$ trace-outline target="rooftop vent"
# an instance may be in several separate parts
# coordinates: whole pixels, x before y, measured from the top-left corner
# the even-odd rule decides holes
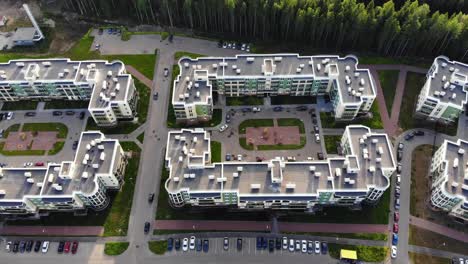
[[[252,190],[256,189],[260,189],[261,188],[261,184],[250,184],[251,189],[254,189]]]
[[[232,65],[232,69],[235,69],[233,70],[237,69],[237,65]]]
[[[194,179],[196,176],[196,174],[194,173],[192,173],[188,176],[192,179]]]
[[[456,157],[453,161],[453,167],[456,168],[458,167],[459,159],[457,158]]]
[[[217,64],[212,64],[212,66],[215,70],[218,66]]]
[[[306,66],[304,64],[300,64],[299,66],[300,68],[304,68]]]
[[[241,69],[236,69],[236,74],[240,75],[239,74],[241,73]]]
[[[286,185],[286,189],[295,189],[296,188],[296,184],[294,183],[287,183]]]
[[[234,178],[238,178],[239,177],[239,173],[235,172],[234,171],[233,176]]]
[[[86,171],[82,173],[81,178],[86,179],[89,177],[88,172],[86,172]]]
[[[282,61],[282,57],[274,57],[274,61],[277,62],[281,62]]]
[[[341,170],[341,168],[335,168],[335,176],[336,176],[338,177],[342,175]]]
[[[365,81],[364,78],[361,78],[360,81],[360,85],[363,86],[365,85]]]
[[[447,78],[446,75],[443,75],[442,80],[442,82],[445,82]]]
[[[45,62],[42,62],[42,65],[46,67],[47,67],[51,66],[51,62],[47,61],[43,61]]]
[[[321,64],[317,64],[317,71],[320,71],[321,69]]]
[[[109,70],[107,73],[107,77],[111,77],[112,75],[112,71]]]
[[[28,178],[32,176],[31,172],[24,172],[24,176]]]
[[[456,93],[453,93],[451,97],[451,98],[453,101],[456,97]]]
[[[214,180],[215,179],[215,175],[208,175],[208,179],[210,180]]]
[[[247,59],[247,62],[251,63],[254,62],[254,57],[247,57],[246,61]]]
[[[451,186],[455,188],[456,188],[460,185],[456,182],[452,182]]]
[[[445,68],[447,66],[447,62],[446,64],[445,62],[441,64],[442,68]]]
[[[296,67],[296,73],[300,73],[302,69],[298,67],[297,69]]]
[[[309,166],[309,171],[315,171],[316,169],[316,167],[314,166]]]
[[[180,178],[179,180],[179,177],[174,177],[173,180],[175,182],[179,182]]]
[[[348,64],[345,68],[345,72],[348,72],[350,70],[350,66]]]
[[[456,69],[454,67],[450,67],[449,70],[451,72],[452,72]]]
[[[18,67],[24,67],[25,66],[24,62],[17,62],[16,65]]]
[[[185,62],[184,65],[185,68],[188,68],[189,67],[189,63],[187,62]]]
[[[458,154],[463,155],[465,152],[465,150],[461,148],[458,150]]]
[[[243,171],[243,167],[242,166],[238,166],[237,169],[237,171],[242,172]]]

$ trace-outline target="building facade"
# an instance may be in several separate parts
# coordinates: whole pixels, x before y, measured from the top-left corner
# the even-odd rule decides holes
[[[202,129],[173,131],[169,132],[165,158],[169,176],[165,184],[171,205],[175,207],[189,206],[210,207],[232,207],[242,209],[261,209],[314,211],[326,206],[360,207],[363,202],[376,203],[390,184],[390,177],[394,172],[396,167],[392,152],[391,143],[386,134],[373,133],[369,128],[359,125],[353,125],[346,128],[341,140],[341,145],[344,150],[342,155],[325,160],[285,161],[279,158],[261,162],[251,161],[228,161],[211,164],[210,141],[209,133]]]
[[[284,95],[297,96],[329,96],[331,101],[336,119],[341,120],[352,120],[362,113],[367,113],[370,109],[376,96],[374,81],[368,69],[358,69],[358,59],[354,56],[339,57],[326,55],[320,56],[300,56],[296,54],[274,54],[270,55],[250,54],[242,54],[235,57],[218,58],[214,57],[206,57],[195,59],[183,57],[178,62],[180,73],[174,82],[172,102],[177,122],[183,122],[206,121],[211,119],[213,108],[213,92],[225,97],[258,96],[280,96]]]
[[[450,61],[447,57],[439,56],[434,61],[426,76],[426,81],[419,95],[416,107],[416,112],[431,121],[439,121],[449,123],[456,122],[459,115],[463,112],[467,101],[468,79],[468,65],[454,61]]]
[[[74,160],[48,163],[45,167],[8,167],[0,168],[0,215],[7,217],[21,216],[26,217],[38,217],[53,212],[74,212],[78,214],[85,214],[89,208],[98,211],[106,208],[110,201],[107,192],[111,190],[119,190],[123,183],[127,160],[118,140],[105,138],[101,132],[97,131],[82,132]]]
[[[20,60],[12,60],[7,63],[0,63],[0,101],[7,102],[25,100],[74,100],[89,101],[88,110],[98,126],[115,126],[121,121],[131,121],[135,119],[138,96],[132,76],[126,73],[125,66],[121,61],[110,62],[101,60],[85,61],[72,61],[68,59],[24,59]]]
[[[435,153],[432,159],[430,170],[432,178],[432,185],[431,204],[436,208],[446,212],[451,216],[462,222],[467,223],[468,219],[468,142],[460,139],[456,142],[453,142],[445,140],[444,142]]]

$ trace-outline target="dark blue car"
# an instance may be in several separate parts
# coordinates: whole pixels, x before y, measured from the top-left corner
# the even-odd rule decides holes
[[[392,245],[397,245],[398,243],[398,234],[393,233],[392,240]]]
[[[261,237],[257,237],[256,240],[256,247],[257,249],[261,249],[262,247],[262,241]]]
[[[262,247],[263,249],[267,249],[268,247],[268,242],[266,238],[262,237]]]
[[[167,249],[168,251],[172,251],[173,247],[173,238],[169,238],[167,242],[168,243],[167,245]]]
[[[208,252],[209,248],[209,240],[207,239],[206,238],[203,242],[203,252]]]

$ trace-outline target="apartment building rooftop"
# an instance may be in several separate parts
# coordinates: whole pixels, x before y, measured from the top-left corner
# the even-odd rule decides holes
[[[447,192],[454,195],[458,195],[463,196],[468,201],[468,141],[458,140],[457,142],[445,141],[446,145],[445,154],[444,158],[446,163],[446,168],[445,172],[447,176],[445,188]]]
[[[81,61],[72,61],[69,59],[60,58],[56,59],[29,59],[11,60],[6,63],[0,63],[0,85],[5,84],[46,84],[46,88],[53,89],[53,86],[47,86],[48,83],[52,84],[57,83],[64,84],[68,83],[83,84],[83,89],[89,86],[93,89],[90,101],[89,108],[104,108],[108,106],[109,102],[123,100],[127,97],[127,92],[131,79],[130,75],[125,73],[125,65],[120,61],[114,61],[110,62],[103,60]],[[42,96],[39,92],[37,96]]]
[[[389,186],[389,179],[383,174],[384,170],[394,171],[395,167],[395,162],[393,158],[389,138],[384,134],[372,133],[367,127],[359,126],[348,126],[345,132],[350,142],[347,155],[320,161],[306,161],[288,162],[277,158],[262,162],[248,162],[236,161],[210,164],[210,141],[209,134],[201,129],[193,130],[183,129],[179,131],[171,131],[167,140],[166,165],[171,173],[166,183],[166,189],[170,192],[177,192],[183,189],[190,189],[191,193],[199,193],[228,191],[237,192],[242,196],[263,195],[313,195],[317,196],[319,191],[354,192],[362,193],[373,187],[384,189]]]
[[[74,194],[73,192],[91,193],[97,188],[97,181],[96,177],[101,174],[109,174],[113,171],[115,156],[118,152],[118,140],[112,139],[106,139],[102,133],[98,131],[87,131],[82,132],[74,161],[58,161],[54,163],[49,163],[45,167],[19,168],[0,168],[0,201],[22,199],[25,195],[34,196],[61,196]]]
[[[205,57],[194,59],[184,57],[179,60],[180,73],[174,84],[173,103],[194,103],[205,102],[211,94],[211,86],[207,80],[215,79],[236,80],[243,80],[264,78],[268,76],[279,78],[310,79],[323,80],[335,79],[343,101],[352,103],[361,101],[361,96],[375,96],[375,87],[369,70],[357,68],[358,60],[355,56],[340,57],[331,55],[309,56],[300,56],[296,54],[242,54],[235,57]]]
[[[446,57],[440,56],[435,59],[431,69],[428,74],[429,87],[427,96],[428,95],[441,102],[453,104],[459,108],[462,108],[467,101],[468,69],[468,65],[455,61],[451,61]]]

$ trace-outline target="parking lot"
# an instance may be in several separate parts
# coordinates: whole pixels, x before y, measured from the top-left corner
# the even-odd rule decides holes
[[[230,121],[226,130],[222,132],[216,129],[211,131],[211,139],[222,143],[222,160],[225,160],[226,153],[236,156],[239,154],[243,155],[242,160],[249,161],[256,161],[257,156],[266,160],[278,157],[284,157],[285,160],[289,157],[294,157],[297,161],[302,160],[306,160],[317,159],[317,153],[324,153],[323,136],[319,131],[320,138],[320,142],[316,142],[314,127],[310,111],[298,111],[293,107],[284,106],[282,111],[275,112],[272,106],[260,106],[262,111],[254,113],[252,112],[242,113],[242,107],[226,107],[223,112],[223,124],[226,123],[226,113],[230,113]],[[239,126],[244,120],[253,119],[277,119],[280,118],[296,118],[302,121],[305,129],[306,143],[303,148],[295,150],[270,150],[266,151],[256,150],[247,150],[241,147],[239,143]],[[317,124],[320,130],[319,120]],[[313,107],[310,105],[309,110]]]

